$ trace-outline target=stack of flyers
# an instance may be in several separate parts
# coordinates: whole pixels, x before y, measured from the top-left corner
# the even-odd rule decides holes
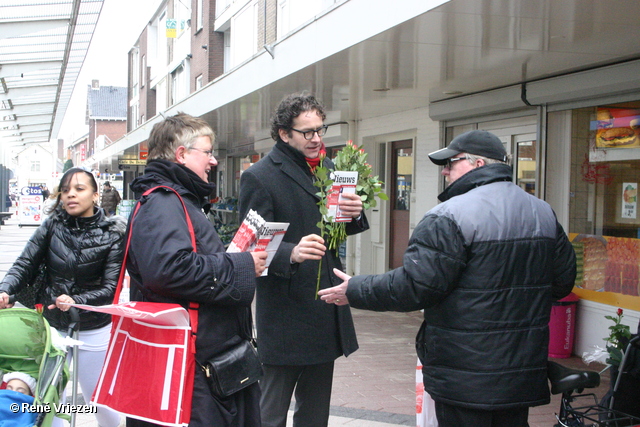
[[[241,224],[228,248],[226,252],[242,252],[249,251],[249,247],[257,241],[258,230],[265,224],[265,220],[254,210],[249,210],[249,211]]]
[[[352,171],[334,171],[332,174],[333,184],[331,189],[328,194],[327,199],[328,216],[333,218],[333,222],[348,222],[354,219],[350,216],[344,216],[339,209],[339,203],[342,199],[342,195],[346,193],[355,193],[358,180],[358,172]]]
[[[268,267],[282,241],[290,223],[272,222],[266,222],[255,210],[250,210],[240,226],[226,252],[243,252],[266,251],[268,254],[266,262],[266,266]],[[266,268],[262,275],[265,276],[268,271]]]

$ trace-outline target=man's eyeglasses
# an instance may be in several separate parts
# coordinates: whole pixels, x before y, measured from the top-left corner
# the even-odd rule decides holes
[[[189,148],[192,150],[196,150],[204,153],[211,158],[215,157],[214,156],[214,151],[212,150],[205,150],[194,147]]]
[[[462,160],[466,160],[466,156],[462,156],[464,157],[459,157],[451,158],[447,159],[445,166],[447,168],[451,170],[455,162]]]
[[[321,127],[313,130],[303,131],[292,128],[290,129],[292,130],[300,133],[303,135],[304,139],[309,140],[313,139],[314,135],[314,133],[317,133],[319,137],[325,136],[328,126],[323,126]]]

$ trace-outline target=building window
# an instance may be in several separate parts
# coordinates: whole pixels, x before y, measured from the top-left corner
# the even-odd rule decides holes
[[[140,125],[139,116],[139,105],[136,101],[131,107],[132,123],[133,125],[131,129],[135,129]]]
[[[277,9],[277,38],[281,38],[292,30],[298,27],[311,19],[325,8],[332,4],[324,0],[278,0]]]
[[[159,69],[163,71],[168,64],[168,51],[166,31],[166,11],[161,14],[156,23],[156,55],[155,55]]]
[[[189,94],[188,81],[187,79],[188,77],[183,65],[180,65],[171,75],[171,99],[170,105],[173,105],[183,99]]]
[[[145,87],[147,79],[147,60],[146,55],[143,55],[141,59],[141,87]]]
[[[33,172],[40,172],[40,162],[39,160],[35,160],[30,162],[30,171]]]
[[[235,67],[255,54],[257,50],[257,19],[258,3],[250,3],[232,19],[231,48],[231,67]]]
[[[185,32],[189,26],[189,21],[191,14],[190,1],[188,5],[183,2],[179,1],[174,1],[174,18],[176,21],[176,25],[177,37],[181,37]]]
[[[139,62],[139,48],[135,46],[132,50],[131,58],[132,76],[132,97],[135,98],[139,95],[139,79],[140,75]]]
[[[162,78],[155,87],[156,95],[156,112],[162,112],[167,108],[168,104],[168,97],[167,80],[166,78]]]
[[[513,166],[516,172],[516,183],[525,191],[535,196],[536,194],[536,179],[537,167],[536,152],[537,140],[527,140],[525,141],[519,141],[515,142],[515,147],[516,153]]]
[[[229,71],[231,67],[230,54],[231,56],[231,30],[227,29],[223,34],[223,42],[224,46],[223,49],[223,70],[225,73]]]
[[[202,30],[204,21],[203,12],[203,0],[197,0],[196,3],[196,31]]]
[[[215,8],[216,14],[216,18],[224,12],[230,5],[232,0],[216,0],[216,10]]]

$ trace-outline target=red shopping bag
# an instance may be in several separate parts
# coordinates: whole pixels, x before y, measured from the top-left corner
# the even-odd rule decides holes
[[[83,305],[75,305],[83,309],[108,313],[113,315],[112,334],[103,369],[92,399],[92,403],[109,407],[129,417],[168,426],[188,426],[190,416],[194,374],[195,370],[191,335],[194,319],[190,323],[189,314],[181,305],[143,302],[126,303],[95,307]]]
[[[197,303],[189,303],[189,312],[177,304],[142,302],[129,302],[97,307],[77,305],[80,308],[112,314],[113,323],[109,345],[102,371],[91,402],[99,406],[107,406],[129,417],[167,426],[187,426],[190,420],[195,370],[195,342],[198,318]],[[140,207],[138,203],[130,219],[130,230],[114,301],[118,303],[124,279],[133,223]],[[194,253],[196,250],[196,239],[189,214],[182,198],[173,188],[160,186],[146,191],[143,197],[160,188],[173,191],[181,201],[185,213]]]

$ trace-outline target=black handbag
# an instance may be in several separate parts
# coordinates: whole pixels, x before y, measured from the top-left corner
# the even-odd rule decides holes
[[[201,367],[205,373],[212,394],[220,398],[226,398],[261,379],[263,375],[263,369],[253,339],[249,340],[237,336],[232,339],[233,345],[227,350],[207,360]]]
[[[30,282],[29,282],[18,291],[15,296],[16,301],[28,308],[33,309],[35,308],[35,304],[39,303],[43,294],[43,290],[46,285],[47,268],[46,267],[46,254],[41,261],[36,274]],[[45,240],[47,245],[46,251],[48,248],[50,237],[50,226],[46,231],[46,236]]]
[[[42,262],[39,267],[35,277],[32,281],[23,286],[21,290],[16,293],[16,301],[28,308],[34,309],[36,304],[40,301],[43,289],[46,285],[46,266],[45,262]]]

